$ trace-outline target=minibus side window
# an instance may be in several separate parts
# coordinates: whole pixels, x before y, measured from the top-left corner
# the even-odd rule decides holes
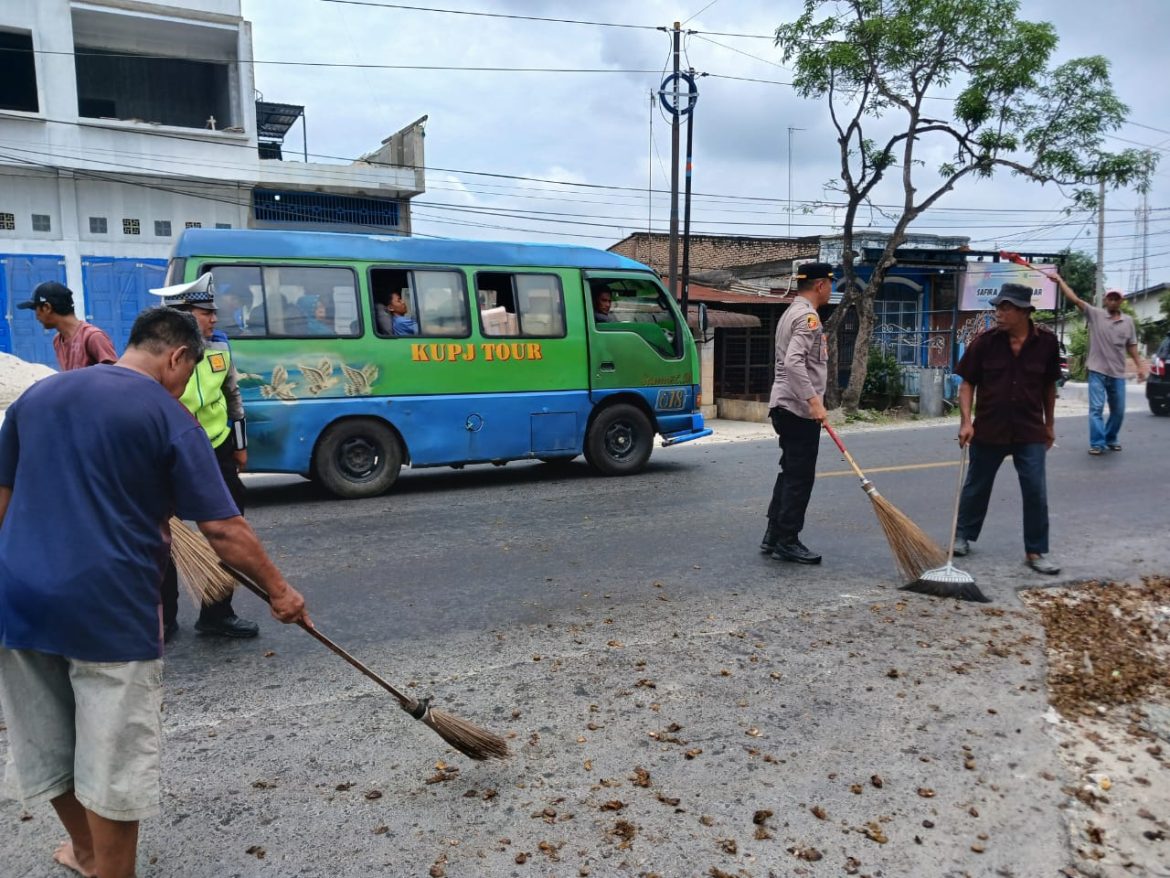
[[[212,272],[219,319],[217,326],[231,338],[250,337],[358,337],[361,333],[354,272],[349,269],[332,267],[219,265],[202,268]]]
[[[549,274],[482,272],[476,274],[477,297],[483,334],[492,337],[530,337],[561,338],[566,336],[563,290],[558,276]]]
[[[202,271],[212,271],[217,311],[217,329],[223,331],[231,338],[264,336],[268,334],[267,329],[261,269],[257,266],[221,265],[217,266],[204,266]]]
[[[355,337],[361,334],[357,305],[355,275],[351,269],[333,267],[265,266],[263,270],[265,302],[269,336],[292,337]]]
[[[454,338],[470,335],[470,323],[462,274],[456,271],[442,270],[376,268],[370,270],[370,283],[376,334],[383,337],[408,337],[421,336]],[[403,302],[398,311],[393,310],[393,300],[400,297]],[[406,313],[400,313],[403,305]]]

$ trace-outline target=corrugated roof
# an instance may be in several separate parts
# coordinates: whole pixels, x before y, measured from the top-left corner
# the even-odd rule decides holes
[[[708,308],[707,313],[707,329],[752,328],[762,327],[762,321],[754,315]],[[693,329],[698,330],[698,304],[688,304],[688,325]]]

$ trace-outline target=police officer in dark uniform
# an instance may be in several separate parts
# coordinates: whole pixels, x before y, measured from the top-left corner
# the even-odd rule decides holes
[[[827,370],[827,343],[817,309],[829,303],[832,287],[832,266],[825,263],[808,263],[798,268],[796,299],[777,323],[774,379],[769,402],[771,421],[778,436],[781,451],[780,466],[768,512],[768,525],[760,549],[776,559],[806,564],[820,564],[821,556],[811,551],[799,540],[814,482],[822,422],[828,417],[824,405]]]

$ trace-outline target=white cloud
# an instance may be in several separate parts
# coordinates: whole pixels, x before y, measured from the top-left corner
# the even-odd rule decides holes
[[[421,114],[428,113],[427,166],[429,192],[417,204],[416,232],[451,236],[572,240],[603,246],[647,225],[647,171],[657,189],[665,189],[670,157],[670,127],[659,112],[652,123],[657,154],[650,145],[650,99],[669,60],[669,35],[652,29],[607,28],[389,9],[307,0],[243,0],[244,16],[253,22],[256,59],[364,64],[648,70],[652,73],[540,73],[258,65],[257,84],[268,99],[306,104],[310,153],[356,157]],[[791,162],[792,193],[797,202],[835,197],[823,185],[837,174],[836,144],[824,104],[803,100],[786,86],[710,76],[699,80],[700,98],[695,116],[693,225],[698,231],[749,234],[786,234],[788,219],[788,127],[794,127]],[[1053,21],[1060,36],[1059,60],[1090,53],[1110,57],[1117,94],[1131,107],[1131,119],[1160,131],[1126,125],[1117,135],[1144,144],[1170,145],[1170,88],[1155,66],[1170,25],[1170,1],[1126,0],[1124,14],[1103,14],[1098,0],[1021,0],[1021,18]],[[1080,234],[1085,218],[1060,214],[1067,201],[1054,187],[1041,187],[1006,176],[962,184],[916,230],[971,235],[979,246],[1004,242],[1023,249],[1060,249],[1071,242],[1091,252],[1096,242]],[[706,5],[699,0],[681,6],[661,0],[567,4],[554,0],[443,0],[439,7],[668,27]],[[722,77],[788,82],[791,78],[771,40],[704,33],[689,36],[681,64]],[[688,29],[768,36],[803,5],[793,0],[742,0],[716,3],[684,27]],[[1131,213],[1140,201],[1133,192],[1109,196],[1109,282],[1125,286],[1140,260]],[[1167,163],[1154,182],[1149,247],[1152,283],[1170,275],[1170,167]],[[794,235],[829,231],[830,213],[797,214],[792,219]],[[659,191],[649,207],[656,229],[666,225],[668,195]],[[595,189],[528,182],[507,175],[628,188]],[[498,216],[458,213],[460,206],[496,209]],[[928,149],[928,170],[937,165],[943,154]],[[891,201],[898,193],[886,187],[878,200]],[[748,196],[771,201],[730,200],[725,196]],[[444,202],[455,207],[426,207],[426,202]],[[1110,139],[1110,149],[1132,145]],[[572,216],[594,225],[572,225]],[[506,176],[476,176],[470,170]]]

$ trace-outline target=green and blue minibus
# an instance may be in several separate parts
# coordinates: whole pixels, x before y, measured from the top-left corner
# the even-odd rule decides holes
[[[676,304],[651,268],[610,252],[574,246],[444,240],[364,234],[293,231],[188,229],[180,236],[168,269],[167,284],[191,281],[208,271],[213,274],[220,330],[229,337],[247,414],[249,472],[301,474],[343,498],[375,496],[392,487],[403,465],[427,467],[533,459],[562,463],[582,454],[593,468],[606,476],[637,473],[648,463],[656,433],[667,446],[710,435],[700,413],[698,357],[693,339]],[[614,302],[608,315],[596,315],[592,304],[603,290]]]

